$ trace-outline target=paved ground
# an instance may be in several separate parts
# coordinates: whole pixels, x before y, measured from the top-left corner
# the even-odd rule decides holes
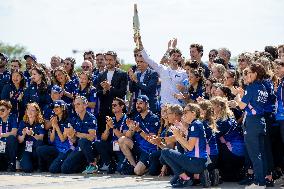
[[[64,175],[60,174],[56,175],[52,175],[47,173],[36,174],[38,173],[31,174],[15,173],[17,174],[1,173],[0,176],[0,188],[11,189],[43,189],[48,188],[65,189],[63,188],[73,189],[77,188],[82,189],[94,189],[103,188],[120,189],[133,188],[137,189],[152,188],[171,188],[169,182],[169,177],[162,178],[146,176],[140,177],[131,176],[111,175],[107,175],[101,174],[89,176],[85,176],[81,174],[77,175]],[[235,183],[225,183],[215,188],[245,188],[241,187]],[[275,188],[280,188],[280,182],[284,182],[282,179],[277,181]],[[196,188],[202,188],[200,187],[193,187]]]

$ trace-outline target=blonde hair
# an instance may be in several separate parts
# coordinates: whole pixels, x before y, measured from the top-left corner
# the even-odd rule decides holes
[[[228,105],[228,101],[227,98],[219,97],[221,96],[217,96],[215,97],[214,97],[210,100],[213,106],[219,106],[220,108],[219,119],[225,120],[228,119],[228,118],[233,116],[233,114]]]
[[[32,103],[28,103],[26,107],[25,114],[23,118],[23,121],[27,123],[29,122],[29,119],[27,114],[27,110],[29,106],[31,106],[35,108],[37,112],[36,119],[35,118],[35,123],[44,123],[43,114],[42,116],[41,110],[38,104],[34,102]]]
[[[217,125],[214,119],[214,112],[212,103],[208,100],[204,100],[198,103],[200,107],[204,112],[205,110],[205,114],[203,120],[207,120],[209,122],[209,126],[212,130],[212,131],[216,133],[217,131],[218,133]]]

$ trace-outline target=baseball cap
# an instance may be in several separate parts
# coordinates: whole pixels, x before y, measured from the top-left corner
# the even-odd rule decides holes
[[[52,91],[57,93],[61,93],[62,92],[62,88],[60,86],[56,85],[54,85],[51,90]]]
[[[28,57],[32,58],[35,62],[37,62],[37,58],[34,56],[36,55],[28,54],[24,56],[25,61]]]
[[[137,101],[140,100],[147,103],[149,100],[149,98],[145,95],[140,95],[137,97]]]
[[[0,53],[0,56],[4,57],[4,58],[8,63],[9,59],[8,56],[6,54],[2,53]]]
[[[66,103],[62,100],[57,100],[53,102],[53,106],[56,107],[66,106]]]

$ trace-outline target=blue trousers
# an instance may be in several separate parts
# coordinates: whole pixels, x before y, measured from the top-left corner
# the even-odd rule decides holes
[[[10,135],[10,136],[6,138],[6,144],[5,153],[1,154],[0,155],[2,160],[1,161],[1,166],[0,170],[4,170],[8,167],[6,166],[9,165],[15,168],[16,164],[16,159],[18,148],[18,142],[16,137],[12,135]]]
[[[20,165],[23,171],[27,173],[29,173],[33,171],[33,170],[37,168],[38,157],[36,151],[36,150],[38,147],[43,145],[43,141],[39,140],[38,141],[34,141],[32,148],[32,152],[23,151],[22,159],[20,161]]]
[[[170,167],[176,176],[177,176],[183,173],[189,173],[196,174],[200,173],[205,170],[206,167],[205,164],[207,160],[207,159],[200,158],[190,157],[175,150],[171,149],[163,149],[161,153],[161,157]]]
[[[251,160],[253,167],[255,176],[255,180],[256,184],[263,185],[265,185],[265,178],[267,167],[267,163],[265,159],[264,160],[265,154],[265,140],[266,126],[264,117],[260,116],[247,116],[245,123],[245,125],[244,138],[248,154]]]
[[[46,146],[41,146],[37,148],[38,160],[39,169],[42,171],[46,171],[47,170],[52,173],[60,173],[61,171],[61,167],[64,161],[67,157],[71,150],[65,153],[61,152],[58,151],[55,146],[50,146],[44,145]]]
[[[79,139],[78,144],[81,150],[82,151],[74,151],[70,153],[63,163],[61,167],[61,172],[67,174],[77,173],[82,172],[87,164],[90,163],[94,162],[95,158],[94,150],[92,146],[92,142],[86,139]]]

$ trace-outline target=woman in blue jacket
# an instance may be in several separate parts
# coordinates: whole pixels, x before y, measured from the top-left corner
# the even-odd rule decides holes
[[[253,185],[264,186],[266,185],[265,177],[267,170],[267,163],[265,149],[265,144],[266,124],[264,116],[267,104],[268,98],[268,92],[263,84],[263,80],[266,74],[264,67],[258,63],[254,63],[250,65],[248,72],[249,83],[243,96],[238,93],[235,99],[241,109],[245,109],[246,113],[244,133],[245,144],[250,158],[252,162],[255,176]]]
[[[244,141],[243,137],[242,128],[238,125],[234,116],[232,112],[228,106],[228,102],[226,98],[218,97],[213,97],[211,101],[214,111],[214,115],[217,126],[219,132],[216,134],[219,151],[219,163],[218,167],[220,171],[221,178],[225,181],[238,181],[241,177],[241,170],[243,166],[244,160]],[[231,163],[234,162],[234,164]]]

